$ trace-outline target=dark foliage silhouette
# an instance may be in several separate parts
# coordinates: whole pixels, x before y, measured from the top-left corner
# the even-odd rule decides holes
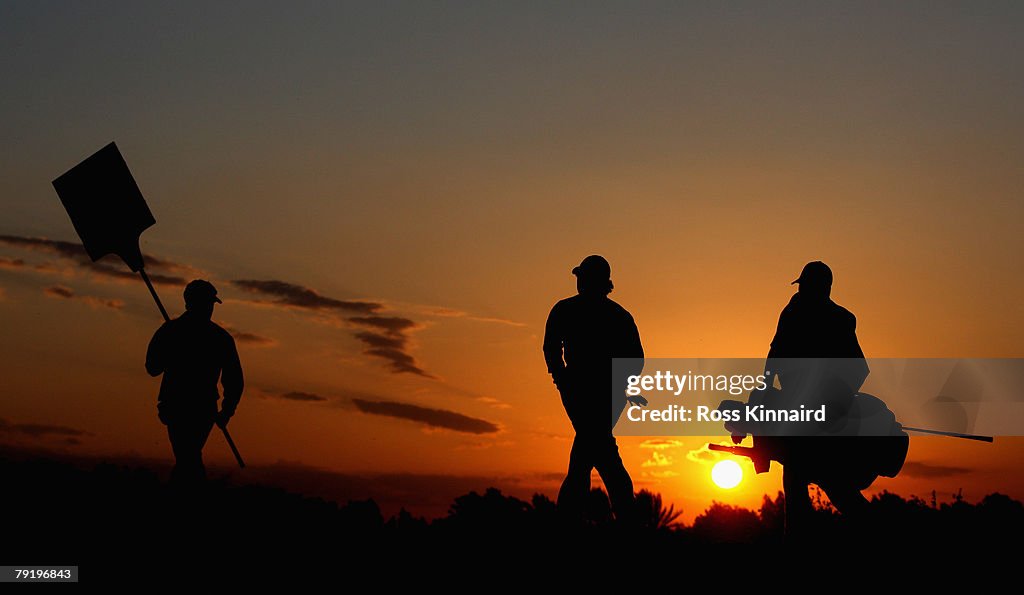
[[[635,505],[637,518],[640,526],[658,529],[670,528],[677,524],[682,512],[675,509],[674,505],[670,505],[666,508],[663,504],[661,495],[647,490],[642,490],[636,494]]]
[[[386,519],[374,500],[354,500],[343,504],[266,487],[232,485],[223,480],[209,480],[202,493],[187,501],[150,470],[103,464],[87,469],[56,461],[0,459],[0,476],[11,489],[0,490],[0,507],[17,513],[6,517],[0,559],[43,564],[76,564],[88,569],[93,578],[144,578],[156,570],[182,572],[185,578],[198,568],[251,569],[260,565],[282,569],[343,562],[348,569],[382,560],[443,560],[485,557],[502,566],[515,559],[559,560],[571,543],[577,552],[621,553],[624,541],[621,524],[613,522],[607,496],[600,489],[591,492],[586,523],[567,525],[549,497],[538,494],[528,501],[491,488],[455,498],[446,516],[430,521],[403,510]],[[812,547],[917,547],[933,551],[936,546],[970,543],[977,551],[1000,548],[1001,537],[1024,531],[1024,504],[1004,495],[991,493],[974,505],[960,496],[933,503],[882,492],[867,503],[875,522],[866,529],[819,501],[811,512],[814,522],[825,530]],[[662,504],[659,495],[643,491],[636,499],[645,519],[643,527],[630,527],[627,542],[666,556],[701,551],[707,545],[782,544],[784,495],[765,497],[758,511],[715,502],[688,526],[676,523],[678,512]]]

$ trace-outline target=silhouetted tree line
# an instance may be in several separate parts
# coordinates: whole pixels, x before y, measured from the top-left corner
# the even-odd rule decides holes
[[[683,548],[714,544],[773,544],[782,542],[784,495],[765,496],[758,511],[715,502],[689,525],[679,523],[680,511],[664,504],[659,494],[641,490],[637,499],[641,527],[624,528],[614,523],[608,496],[600,489],[591,490],[583,522],[566,523],[549,497],[537,493],[529,501],[503,494],[495,487],[455,497],[446,516],[429,521],[403,510],[387,519],[373,500],[357,500],[342,504],[269,487],[232,485],[224,481],[211,481],[200,493],[177,493],[151,471],[103,463],[87,471],[65,462],[41,461],[0,461],[0,508],[4,513],[0,563],[93,564],[107,572],[126,572],[170,564],[178,572],[190,572],[198,568],[252,567],[254,563],[281,564],[286,560],[378,559],[382,556],[440,556],[452,551],[486,552],[516,547],[523,543],[541,551],[566,547],[567,542],[598,548],[620,543],[624,535],[634,545]],[[997,492],[973,504],[959,497],[944,503],[883,493],[871,499],[870,520],[848,523],[819,498],[815,514],[823,539],[836,542],[863,539],[919,543],[932,548],[944,543],[983,543],[1024,530],[1024,504]]]

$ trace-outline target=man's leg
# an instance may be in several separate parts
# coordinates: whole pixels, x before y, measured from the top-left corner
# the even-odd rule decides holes
[[[808,492],[808,483],[804,475],[788,464],[783,471],[783,483],[785,498],[785,532],[787,540],[799,540],[807,535],[812,517],[813,509]]]
[[[860,540],[873,540],[889,538],[899,538],[894,533],[894,527],[879,522],[880,520],[869,513],[869,502],[860,491],[851,486],[821,486],[829,498],[831,502],[842,515],[842,521],[850,538]]]
[[[868,505],[868,501],[859,490],[852,487],[846,488],[826,488],[824,491],[838,511],[845,516],[854,517],[859,517],[866,513]]]
[[[593,445],[595,465],[607,489],[616,518],[621,522],[632,523],[635,516],[635,504],[632,480],[622,462],[614,436],[610,434],[596,437]]]
[[[589,493],[591,484],[590,478],[593,467],[593,459],[586,438],[577,433],[574,439],[570,455],[567,474],[558,493],[557,504],[558,510],[574,520],[582,517],[585,506],[586,499]]]
[[[861,492],[853,487],[849,487],[821,486],[831,502],[842,515],[852,518],[856,518],[861,517],[867,513],[868,501]]]
[[[201,483],[206,480],[205,467],[202,460],[202,450],[212,428],[212,422],[183,421],[168,424],[168,433],[175,459],[175,465],[171,475],[171,482],[180,485],[193,485]]]

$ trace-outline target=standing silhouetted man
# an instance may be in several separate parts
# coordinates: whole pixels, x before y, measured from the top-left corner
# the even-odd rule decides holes
[[[570,455],[569,468],[558,495],[558,507],[572,516],[580,514],[590,489],[591,469],[597,469],[607,489],[617,518],[621,520],[631,519],[634,499],[632,481],[621,460],[612,429],[625,404],[625,391],[612,391],[612,358],[644,358],[637,326],[628,311],[607,297],[613,288],[609,262],[599,255],[590,255],[571,271],[576,276],[578,295],[561,300],[552,309],[547,320],[543,348],[548,371],[560,393],[562,402],[576,433]]]
[[[815,261],[807,264],[793,284],[798,284],[798,289],[780,315],[777,330],[770,348],[766,369],[778,376],[782,392],[810,407],[825,403],[833,424],[839,426],[869,371],[856,335],[856,317],[831,299],[832,271],[824,262]],[[784,458],[783,481],[786,505],[785,512],[787,536],[798,537],[805,532],[813,509],[808,494],[808,483],[817,483],[840,512],[846,515],[857,515],[864,511],[867,503],[855,478],[856,468],[870,462],[864,460],[863,438],[834,436],[830,437],[790,437],[783,440]]]
[[[201,453],[214,423],[225,425],[234,413],[243,392],[243,375],[234,340],[228,332],[211,320],[215,303],[222,303],[214,286],[206,280],[193,280],[184,289],[185,312],[181,316],[162,325],[153,336],[147,352],[146,368],[151,377],[163,374],[158,401],[158,418],[166,425],[175,459],[171,480],[175,485],[193,485],[203,482],[206,477]],[[223,386],[224,392],[220,412],[217,407],[219,398],[218,379]]]

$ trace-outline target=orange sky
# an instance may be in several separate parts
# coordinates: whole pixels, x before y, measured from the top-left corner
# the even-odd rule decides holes
[[[316,14],[248,3],[243,15],[224,7],[195,9],[5,6],[0,22],[3,130],[8,146],[0,177],[0,382],[3,441],[88,454],[169,457],[169,447],[154,413],[157,382],[143,372],[144,348],[160,320],[142,285],[88,267],[51,244],[26,244],[24,238],[76,239],[49,181],[110,140],[116,139],[159,222],[143,237],[143,250],[180,265],[152,269],[172,277],[207,276],[226,299],[214,318],[250,338],[238,342],[249,385],[232,430],[250,464],[292,463],[351,473],[412,473],[497,478],[513,492],[555,491],[572,432],[545,371],[539,344],[550,305],[575,291],[569,269],[588,253],[603,253],[612,263],[616,299],[634,314],[651,357],[762,357],[802,263],[821,258],[835,270],[834,299],[858,315],[860,342],[870,357],[1020,357],[1024,326],[1018,259],[1024,246],[1021,100],[1020,7],[980,10],[909,5],[873,10],[749,6],[689,8],[642,4],[623,12],[606,7],[515,8],[335,7]],[[996,489],[1024,498],[1024,441],[1000,438],[993,446],[941,439],[913,439],[907,474],[874,485],[906,494],[963,490],[970,499]],[[691,518],[714,499],[751,506],[781,486],[777,470],[726,492],[710,484],[708,464],[687,457],[705,441],[690,437],[656,450],[642,438],[626,438],[621,452],[638,486],[662,492]],[[468,415],[451,429],[360,411],[359,403],[398,402]],[[289,283],[291,306],[260,303],[285,297],[239,279]],[[159,286],[170,312],[181,312],[180,287]],[[230,462],[225,445],[215,436],[207,453],[211,461]],[[376,303],[364,313],[330,300]],[[23,424],[46,424],[83,432],[31,429]],[[367,354],[385,339],[398,351]]]

